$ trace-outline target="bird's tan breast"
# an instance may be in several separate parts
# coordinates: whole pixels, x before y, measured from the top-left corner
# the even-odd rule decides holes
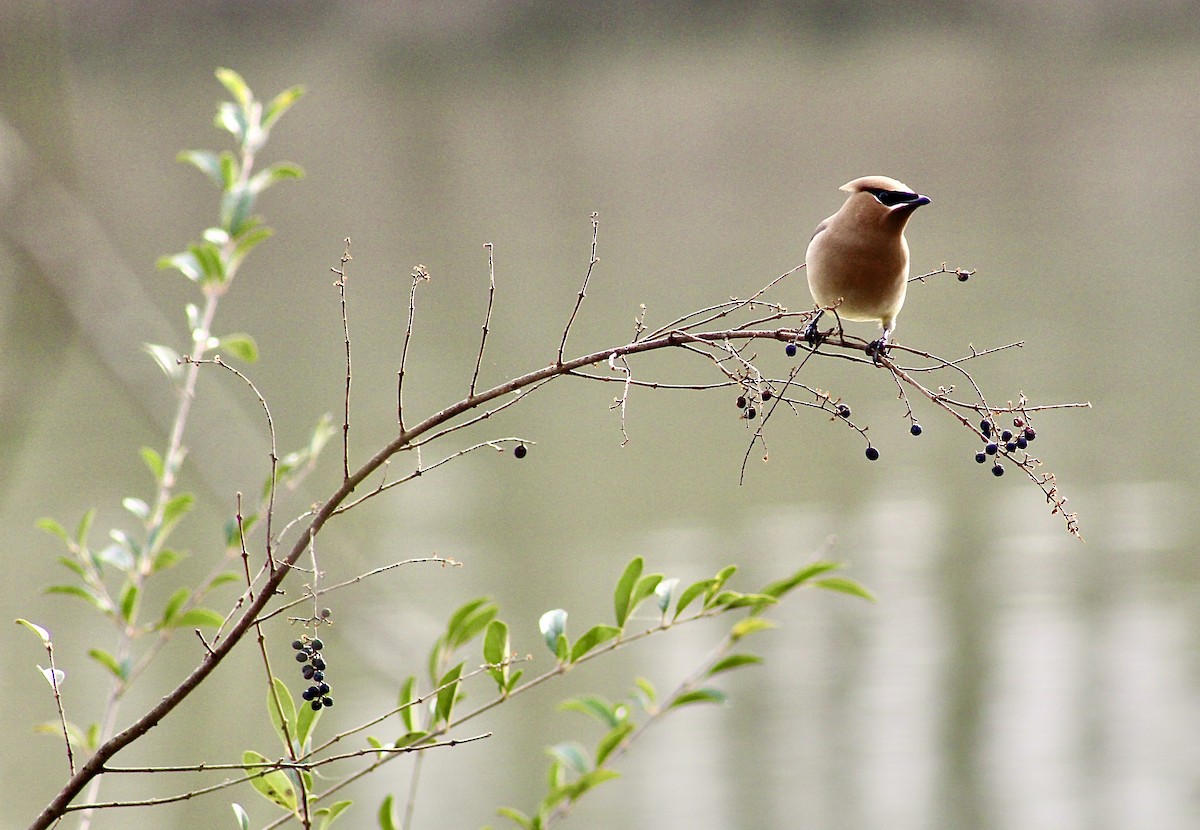
[[[850,320],[881,320],[893,318],[903,304],[908,274],[908,249],[902,234],[890,233],[884,229],[866,228],[842,229],[834,216],[820,227],[810,243],[806,257],[808,283],[818,305],[829,306],[842,300],[837,309],[839,315]]]

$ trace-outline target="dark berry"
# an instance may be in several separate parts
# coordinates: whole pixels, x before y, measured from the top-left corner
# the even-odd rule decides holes
[[[1017,442],[1013,441],[1009,441],[1005,446],[1006,452],[1011,453],[1016,451],[1018,447]]]
[[[321,701],[324,707],[328,708],[333,706],[335,701],[330,697],[324,697]]]
[[[998,451],[998,445],[995,443],[989,443],[985,448],[985,452],[989,455],[995,455]]]
[[[323,647],[323,641],[319,639],[313,639],[310,644],[310,649],[314,652],[320,651]]]
[[[301,650],[305,648],[304,643],[300,640],[296,640],[291,643],[293,650]]]
[[[910,428],[910,433],[914,436],[919,436],[922,432],[922,427],[917,423],[913,423]]]
[[[763,402],[769,401],[773,396],[773,392],[769,389],[764,389],[761,393],[761,398]]]
[[[310,704],[311,708],[315,711],[319,711],[322,707],[322,701],[318,700],[312,700]]]
[[[312,666],[315,670],[320,671],[324,671],[326,668],[326,664],[324,660],[318,657],[312,660]]]
[[[1035,430],[1031,427],[1026,427],[1024,431],[1024,436],[1027,441],[1031,442],[1035,439],[1036,435]]]
[[[306,664],[302,668],[302,675],[304,679],[309,680],[316,679],[315,675],[319,673],[313,669],[311,665]]]
[[[313,697],[311,688],[304,690],[302,694],[303,699],[307,701],[312,699]]]
[[[310,654],[306,649],[305,651],[297,652],[295,658],[297,662],[307,662],[309,658]]]
[[[525,445],[519,444],[514,448],[513,453],[515,458],[520,459],[524,458],[527,454],[527,449]]]
[[[311,670],[311,667],[305,667],[310,669],[308,674],[309,676],[305,679],[310,679],[318,684],[324,680],[324,672],[319,671]]]
[[[327,694],[330,690],[330,686],[325,683],[321,683],[319,687],[319,691],[321,695]]]
[[[322,608],[320,614],[321,619],[329,619],[331,616],[331,609],[327,608]]]
[[[308,695],[308,699],[314,699],[320,697],[321,693],[320,689],[315,685],[307,687],[306,692]]]
[[[967,272],[959,271],[956,276],[958,281],[962,282],[966,282],[969,278],[970,274]]]
[[[1020,418],[1014,418],[1013,425],[1014,423],[1014,427],[1020,428],[1024,426],[1025,424],[1024,420]]]
[[[998,463],[992,467],[992,472],[994,476],[998,477],[1004,475],[1004,468]]]
[[[745,417],[748,419],[754,419],[757,414],[755,407],[750,407],[745,410]]]
[[[1001,434],[1001,440],[1007,442],[1011,440],[1014,434],[1009,430],[1005,429]]]
[[[788,357],[794,357],[797,352],[797,347],[795,343],[788,343],[785,348],[785,352]]]
[[[849,418],[851,414],[851,408],[843,404],[839,404],[837,407],[836,412],[837,415],[843,418]]]
[[[990,436],[992,431],[992,425],[990,421],[985,419],[980,424],[980,431],[986,436]]]
[[[987,459],[987,455],[983,452],[977,452],[975,455],[975,461],[980,464],[984,463]]]
[[[1025,450],[1028,446],[1028,441],[1023,435],[1017,438],[1016,445],[1019,449]]]
[[[747,404],[746,398],[743,396],[739,396],[736,400],[736,404],[737,408],[741,409],[745,409]]]
[[[866,458],[871,461],[875,461],[879,459],[880,453],[874,446],[870,446],[866,449],[865,454]]]

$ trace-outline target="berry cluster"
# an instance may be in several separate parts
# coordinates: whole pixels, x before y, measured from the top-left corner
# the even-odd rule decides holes
[[[1021,418],[1017,417],[1012,420],[1015,431],[1008,429],[997,430],[990,420],[985,419],[980,422],[980,431],[986,444],[984,450],[975,454],[976,463],[984,464],[990,458],[996,459],[1001,452],[1010,455],[1018,451],[1024,451],[1036,437],[1036,431]],[[998,477],[1004,475],[1004,468],[997,459],[991,469],[993,475]]]
[[[753,403],[755,397],[760,398],[763,402],[767,402],[771,400],[773,396],[772,391],[768,388],[764,388],[761,392],[751,393],[752,397],[749,400],[745,394],[737,396],[735,403],[738,409],[742,411],[742,417],[748,420],[754,420],[757,416],[758,412]]]
[[[296,652],[295,661],[305,664],[301,667],[303,677],[312,684],[303,692],[302,697],[309,702],[312,710],[319,710],[324,707],[332,707],[335,701],[329,696],[330,686],[325,680],[326,663],[321,654],[324,643],[318,638],[310,638],[306,637],[293,641],[292,646]]]

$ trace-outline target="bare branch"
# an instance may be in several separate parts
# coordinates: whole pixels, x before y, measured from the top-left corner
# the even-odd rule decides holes
[[[593,212],[590,217],[592,230],[591,255],[587,269],[573,310],[565,326],[557,355],[557,365],[561,366],[570,329],[579,311],[586,294],[586,290],[594,267],[598,260],[597,252],[598,230],[598,213]]]

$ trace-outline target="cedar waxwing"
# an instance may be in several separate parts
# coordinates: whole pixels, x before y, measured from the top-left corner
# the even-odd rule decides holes
[[[833,307],[840,318],[855,321],[878,320],[882,326],[882,337],[868,346],[868,354],[877,355],[885,350],[897,316],[904,302],[909,272],[909,248],[903,231],[914,210],[932,200],[914,192],[905,184],[885,176],[866,176],[849,182],[840,188],[850,194],[839,211],[819,224],[809,244],[806,255],[807,280],[813,297],[818,305],[825,308]],[[820,316],[819,312],[804,334],[811,343],[817,338],[816,323]]]

